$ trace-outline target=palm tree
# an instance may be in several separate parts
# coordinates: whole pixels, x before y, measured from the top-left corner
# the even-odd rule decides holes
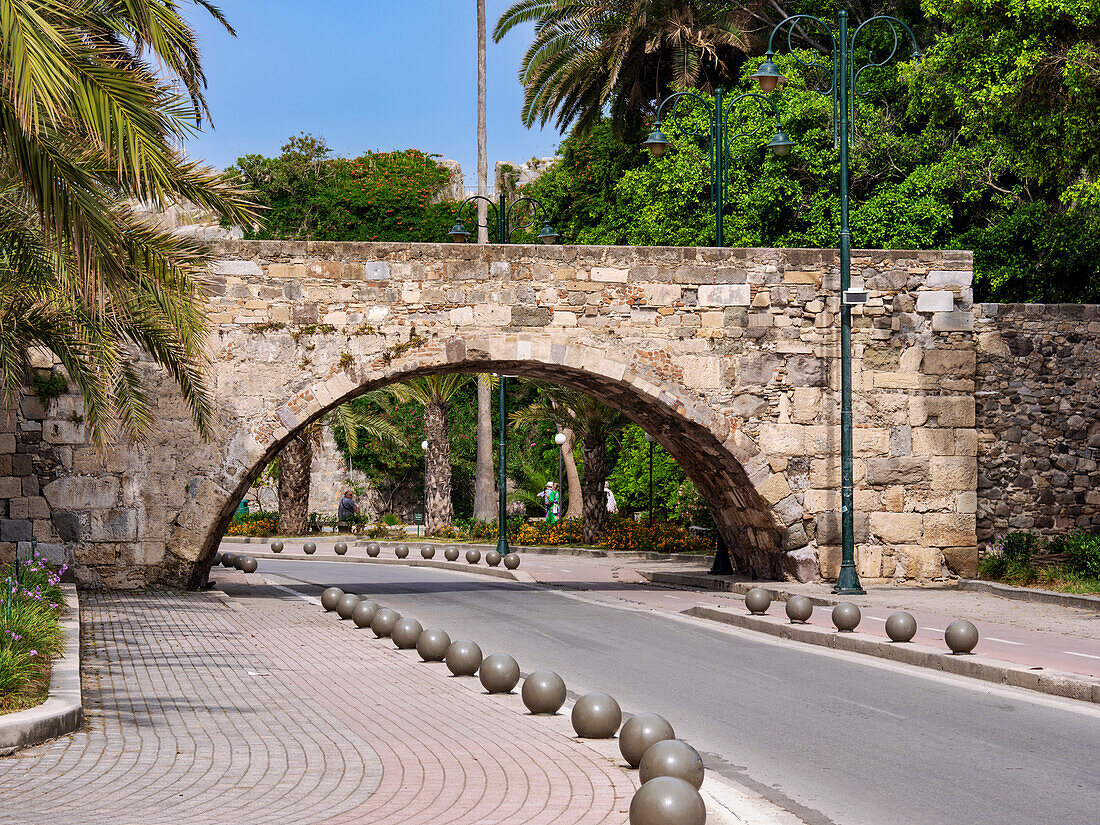
[[[388,399],[382,391],[372,391],[361,398],[381,404],[384,413],[373,413],[351,404],[342,404],[317,421],[305,427],[291,439],[278,455],[277,491],[278,495],[278,532],[285,535],[306,533],[308,523],[310,480],[314,450],[320,446],[325,425],[343,434],[349,453],[356,452],[361,433],[367,438],[399,446],[404,443],[403,437],[389,420],[386,412]]]
[[[486,37],[485,4],[484,0],[477,0],[476,8],[478,40],[477,44],[478,66],[477,89],[477,131],[478,153],[477,167],[478,183],[478,194],[482,196],[488,195],[487,139],[486,88],[487,60]],[[488,243],[487,207],[484,201],[478,200],[478,244]],[[480,415],[480,392],[479,394],[479,417]]]
[[[185,199],[235,222],[252,221],[255,211],[225,177],[184,158],[176,148],[206,118],[205,81],[194,33],[176,4],[158,0],[118,2],[0,0],[0,383],[9,399],[31,376],[29,352],[41,348],[51,353],[83,396],[84,418],[96,443],[108,442],[118,422],[127,436],[140,439],[153,425],[152,406],[138,361],[143,355],[167,371],[175,381],[202,436],[211,435],[213,407],[206,379],[206,327],[201,276],[210,254],[202,245],[146,224],[124,202],[136,200],[159,208]],[[205,0],[194,0],[230,30],[219,10]]]
[[[473,509],[473,518],[484,521],[490,521],[496,518],[497,490],[494,479],[492,409],[492,390],[497,381],[489,374],[482,374],[478,376],[477,395],[477,443],[475,477],[475,491]]]
[[[522,60],[519,76],[526,93],[521,117],[528,127],[553,121],[563,134],[574,123],[580,132],[591,130],[609,106],[614,125],[621,130],[641,112],[676,88],[697,88],[709,91],[716,85],[733,85],[749,48],[742,27],[756,16],[750,5],[717,0],[517,0],[498,20],[492,37],[498,42],[517,25],[535,22],[535,37]]]
[[[580,478],[574,455],[576,444],[576,436],[571,428],[558,425],[558,431],[565,435],[566,441],[561,445],[560,450],[565,473],[568,493],[565,499],[564,519],[577,518],[583,517],[581,486]]]
[[[588,545],[597,543],[605,529],[608,516],[604,485],[613,468],[606,443],[627,423],[622,414],[592,397],[579,391],[540,382],[533,382],[540,388],[540,397],[530,405],[514,412],[511,417],[513,423],[520,425],[552,421],[563,430],[567,428],[580,437],[583,457],[583,471],[581,497],[583,501],[584,540]]]
[[[452,482],[449,433],[449,414],[451,402],[457,393],[473,376],[468,374],[426,376],[409,380],[387,388],[398,401],[414,401],[424,406],[425,428],[425,439],[427,443],[425,489],[426,508],[425,527],[428,534],[453,525],[454,514],[451,496]]]

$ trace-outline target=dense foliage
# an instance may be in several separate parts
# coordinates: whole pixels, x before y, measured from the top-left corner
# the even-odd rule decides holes
[[[1022,586],[1036,585],[1074,592],[1100,592],[1100,536],[1076,531],[1046,540],[1029,531],[1015,531],[996,538],[978,563],[978,571],[981,578]]]
[[[454,205],[432,202],[450,179],[450,172],[431,156],[417,150],[366,153],[356,158],[335,157],[322,139],[302,134],[291,137],[279,156],[271,158],[253,154],[242,157],[227,171],[235,180],[255,194],[257,201],[267,208],[257,225],[245,231],[248,238],[296,240],[440,242],[454,222]]]

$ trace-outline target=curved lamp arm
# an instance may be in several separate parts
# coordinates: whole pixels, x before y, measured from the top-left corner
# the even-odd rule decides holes
[[[863,22],[856,29],[851,38],[851,82],[853,94],[858,94],[858,79],[866,69],[882,67],[898,59],[899,39],[900,29],[908,34],[913,49],[908,59],[918,61],[923,58],[916,37],[910,26],[898,18],[886,15],[878,15]],[[869,51],[867,62],[857,69],[855,67],[855,47],[860,34],[868,25],[885,22],[892,36],[892,42],[890,50],[879,60],[873,51]]]
[[[664,135],[661,130],[662,121],[680,122],[683,115],[677,111],[681,104],[689,99],[703,106],[708,112],[708,119],[713,125],[712,105],[697,93],[686,91],[672,94],[663,100],[658,109],[657,116],[654,129],[644,143],[654,157],[660,157],[664,154],[671,142]],[[683,129],[683,134],[703,140],[709,146],[713,131],[712,124],[709,128],[709,133],[705,133],[697,128]],[[666,109],[671,103],[671,107],[666,116]]]
[[[465,242],[471,233],[467,228],[462,219],[463,210],[468,207],[472,207],[479,201],[483,201],[487,204],[486,223],[480,223],[476,209],[473,210],[473,219],[470,225],[475,229],[484,228],[488,230],[496,225],[498,206],[489,198],[482,195],[469,196],[459,204],[456,211],[456,224],[448,234],[456,242]],[[494,218],[490,221],[488,210],[493,210]]]
[[[743,99],[750,98],[755,102],[759,113],[759,120],[755,128],[743,130],[728,137],[724,148],[727,154],[731,154],[733,142],[740,138],[757,134],[768,127],[773,117],[775,125],[775,134],[765,148],[771,148],[777,156],[786,154],[793,143],[784,132],[779,111],[773,101],[758,92],[748,92],[737,96],[730,100],[723,113],[727,123],[735,105]]]

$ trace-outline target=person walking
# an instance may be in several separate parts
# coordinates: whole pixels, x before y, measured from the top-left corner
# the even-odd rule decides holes
[[[339,503],[337,516],[338,526],[338,532],[343,533],[350,532],[352,518],[357,512],[357,506],[355,502],[351,491],[345,491]]]

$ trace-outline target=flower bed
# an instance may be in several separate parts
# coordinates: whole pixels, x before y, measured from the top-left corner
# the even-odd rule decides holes
[[[58,622],[66,605],[58,584],[65,569],[52,570],[44,558],[35,552],[30,559],[20,563],[17,580],[15,565],[11,563],[0,569],[3,582],[3,597],[0,601],[0,713],[9,713],[40,704],[48,695],[51,660],[61,653],[64,638]]]

